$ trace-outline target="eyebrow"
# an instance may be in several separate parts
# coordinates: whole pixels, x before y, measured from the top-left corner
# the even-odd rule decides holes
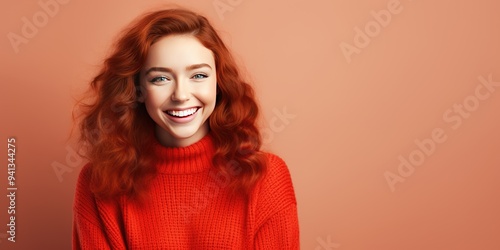
[[[165,67],[151,67],[145,72],[145,76],[146,75],[153,71],[156,71],[170,73],[174,72],[171,68]],[[204,67],[207,67],[211,69],[213,68],[208,64],[204,63],[200,63],[202,64],[195,64],[187,66],[186,69],[188,71]]]

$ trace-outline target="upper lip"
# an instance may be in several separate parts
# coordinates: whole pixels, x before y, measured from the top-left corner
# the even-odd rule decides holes
[[[176,108],[166,109],[163,111],[182,111],[191,109],[195,108],[197,109],[201,107],[199,106],[191,106],[193,107],[180,108]]]

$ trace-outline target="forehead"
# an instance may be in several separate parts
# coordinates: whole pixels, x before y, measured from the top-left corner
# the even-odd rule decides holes
[[[214,57],[212,51],[205,47],[196,37],[187,34],[183,35],[168,35],[157,40],[149,49],[144,68],[153,67],[160,67],[179,68],[195,64],[206,63],[212,66],[215,66]]]

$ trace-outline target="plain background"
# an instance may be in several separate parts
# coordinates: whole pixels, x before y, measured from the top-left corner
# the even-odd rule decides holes
[[[281,156],[288,164],[293,180],[298,201],[302,249],[500,249],[500,128],[500,86],[479,90],[483,100],[474,97],[482,78],[500,82],[500,2],[492,0],[470,1],[434,1],[400,0],[400,10],[381,27],[372,14],[388,9],[389,0],[342,1],[338,0],[306,1],[222,0],[185,0],[177,3],[206,15],[217,29],[241,65],[246,77],[255,86],[262,110],[262,128],[265,134],[265,148]],[[74,99],[86,88],[118,34],[130,21],[145,11],[165,6],[166,1],[151,0],[101,1],[67,0],[49,14],[41,4],[54,1],[1,1],[0,41],[1,51],[0,131],[1,135],[0,172],[0,225],[8,223],[7,204],[7,137],[16,137],[17,188],[16,244],[5,239],[7,226],[0,227],[0,249],[70,249],[72,234],[72,202],[76,179],[83,162],[72,156],[72,143],[68,141]],[[428,141],[434,129],[440,129],[446,139],[424,154],[415,141]],[[372,37],[357,46],[356,52],[347,58],[341,50],[341,44],[355,46],[356,33],[367,28]],[[38,25],[15,50],[7,35],[13,33],[22,37],[26,20],[33,23],[33,17]],[[400,156],[418,165],[399,174]],[[384,174],[390,172],[401,177],[392,190]],[[53,167],[62,165],[71,170],[58,177]],[[219,14],[213,4],[227,7],[226,12]],[[464,105],[465,111],[458,113],[457,105]],[[290,114],[287,120],[279,112]],[[449,122],[443,116],[456,120]]]

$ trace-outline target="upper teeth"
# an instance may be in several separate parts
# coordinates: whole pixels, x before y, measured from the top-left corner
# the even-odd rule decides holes
[[[169,110],[166,112],[170,115],[176,116],[179,117],[183,117],[188,116],[194,114],[197,110],[197,108],[190,108],[192,109],[188,109],[180,111],[175,111]]]

